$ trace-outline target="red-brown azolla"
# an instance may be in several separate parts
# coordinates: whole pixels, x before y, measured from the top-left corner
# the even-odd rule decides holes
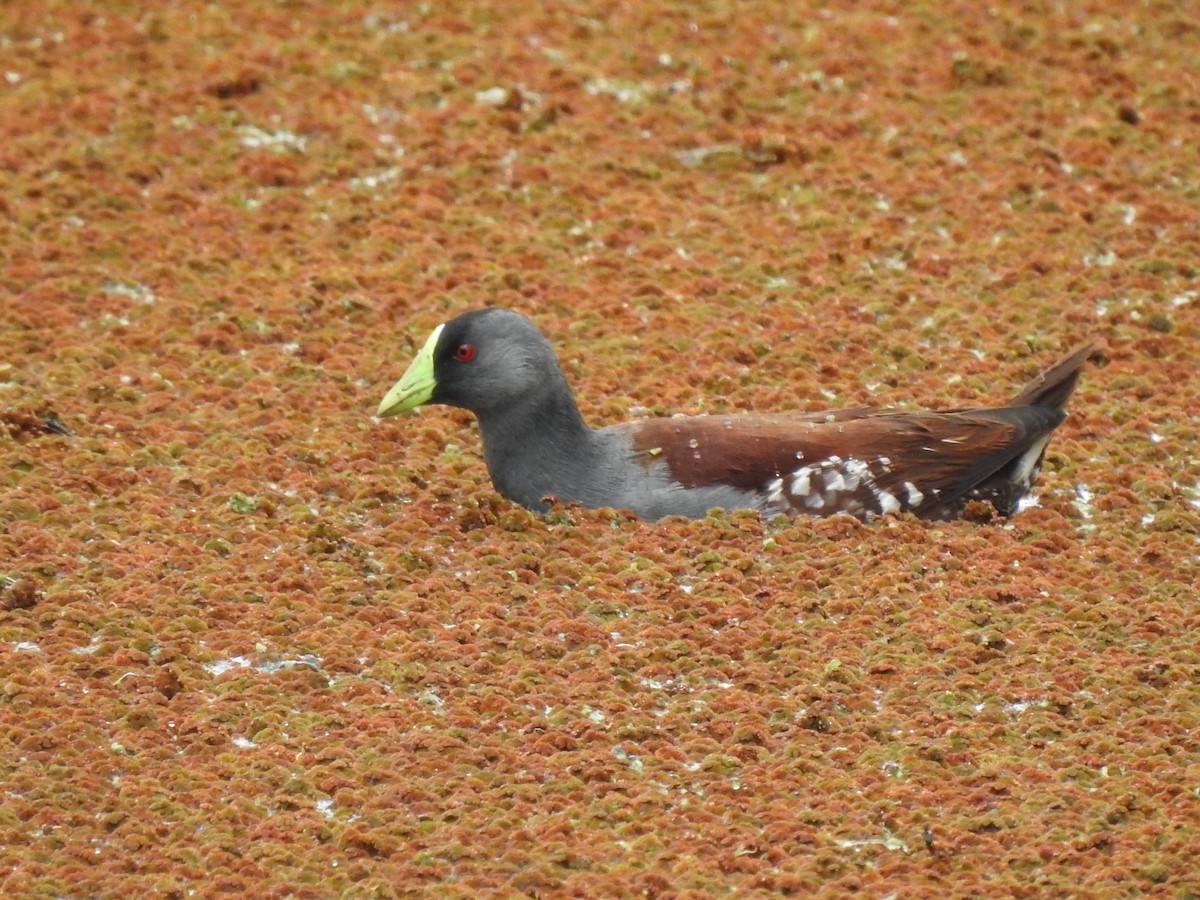
[[[227,5],[196,3],[101,8],[16,0],[0,20],[0,257],[0,893],[6,896],[371,895],[496,896],[1196,896],[1200,811],[1200,498],[1196,194],[1200,171],[1194,27],[1178,4],[759,3]],[[459,310],[491,303],[521,309],[549,333],[588,418],[881,404],[955,406],[1004,399],[1057,354],[1093,335],[1102,341],[1048,453],[1037,506],[1014,518],[928,524],[906,518],[763,521],[743,513],[645,524],[620,512],[559,507],[539,518],[494,496],[469,415],[439,408],[380,423],[370,413],[433,326]]]

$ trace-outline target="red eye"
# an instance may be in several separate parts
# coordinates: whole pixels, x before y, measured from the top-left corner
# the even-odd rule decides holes
[[[460,361],[467,362],[473,359],[476,354],[476,349],[474,345],[468,344],[463,344],[458,346],[454,352],[454,357]]]

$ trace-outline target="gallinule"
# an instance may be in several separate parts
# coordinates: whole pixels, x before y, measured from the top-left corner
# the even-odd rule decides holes
[[[903,510],[928,519],[956,518],[970,501],[986,501],[1005,517],[1015,512],[1039,471],[1051,432],[1066,418],[1063,408],[1093,347],[1090,342],[1072,351],[1000,407],[915,412],[861,407],[833,411],[646,418],[594,429],[584,422],[550,344],[529,319],[508,309],[486,308],[463,313],[436,328],[377,410],[380,417],[395,415],[427,402],[462,407],[478,416],[486,463],[496,490],[532,510],[545,511],[554,500],[592,507],[627,508],[648,520],[674,514],[698,518],[714,507],[821,516],[845,512],[863,519]]]

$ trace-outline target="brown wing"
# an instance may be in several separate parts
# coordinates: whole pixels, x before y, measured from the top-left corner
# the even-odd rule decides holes
[[[1036,407],[933,412],[907,412],[862,408],[823,413],[706,416],[648,419],[628,424],[630,437],[644,464],[665,463],[674,479],[686,487],[724,483],[741,490],[762,492],[768,509],[822,515],[843,511],[862,516],[905,510],[933,518],[956,514],[966,498],[1033,450],[1037,459],[1023,473],[1032,476],[1049,432],[1062,420],[1062,411]]]

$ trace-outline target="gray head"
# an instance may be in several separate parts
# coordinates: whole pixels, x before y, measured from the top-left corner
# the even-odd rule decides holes
[[[500,308],[490,307],[461,314],[436,328],[399,382],[389,392],[380,406],[379,416],[394,415],[428,402],[465,408],[483,419],[534,406],[560,405],[564,397],[574,406],[564,377],[550,345],[530,320],[518,313]]]

